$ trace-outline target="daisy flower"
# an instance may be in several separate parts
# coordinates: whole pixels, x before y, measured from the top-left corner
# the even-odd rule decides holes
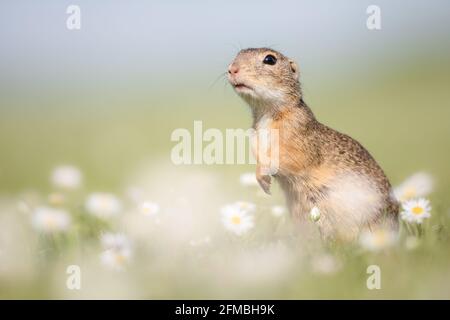
[[[130,243],[128,239],[124,234],[118,233],[103,233],[101,237],[101,243],[104,249],[117,249],[128,248],[130,247]]]
[[[222,216],[222,222],[225,228],[231,232],[232,232],[239,236],[244,234],[254,227],[254,217],[248,214],[248,211],[243,210],[240,206],[234,204],[232,205],[228,205],[222,208],[221,212]]]
[[[107,218],[116,215],[120,212],[121,208],[121,203],[119,199],[113,195],[108,193],[92,193],[88,198],[85,205],[88,212],[93,215],[100,218]]]
[[[55,168],[52,173],[51,178],[52,183],[57,187],[65,189],[76,189],[81,185],[82,181],[82,176],[81,171],[77,168],[73,166],[68,165],[64,165]]]
[[[434,183],[432,176],[429,173],[420,172],[413,175],[408,178],[402,183],[394,189],[394,193],[397,198],[402,202],[409,200],[413,198],[422,197],[426,196],[432,192]]]
[[[398,236],[396,232],[392,230],[383,228],[379,228],[372,231],[368,230],[361,233],[359,240],[360,245],[365,249],[371,251],[379,251],[389,247],[395,244],[398,240]]]
[[[286,208],[284,206],[276,205],[271,207],[271,211],[272,215],[276,217],[280,217],[284,215],[286,211]]]
[[[241,174],[239,180],[241,185],[246,186],[250,186],[248,187],[254,186],[258,186],[258,183],[256,178],[256,174],[252,172],[249,172]]]
[[[310,217],[312,221],[316,222],[320,219],[321,215],[320,210],[318,207],[313,207],[310,212]]]
[[[42,232],[47,233],[51,233],[67,231],[70,227],[71,221],[70,215],[65,211],[60,209],[56,209],[48,207],[39,207],[34,210],[32,217],[32,224],[35,229]]]
[[[154,216],[159,213],[160,208],[158,204],[154,202],[148,201],[144,201],[146,202],[141,203],[139,207],[139,211],[142,215],[147,216]]]
[[[130,261],[131,259],[131,246],[130,242],[126,236],[122,234],[118,233],[117,234],[111,233],[104,233],[101,238],[101,243],[104,249],[100,256],[101,263],[110,269],[117,270],[123,270]]]
[[[428,200],[423,198],[416,199],[407,201],[402,204],[403,210],[401,213],[401,218],[407,222],[421,224],[423,220],[430,217],[431,206]]]
[[[131,258],[131,253],[129,250],[119,249],[121,250],[113,249],[107,249],[101,253],[100,258],[102,264],[111,269],[120,271],[124,269],[129,262]]]

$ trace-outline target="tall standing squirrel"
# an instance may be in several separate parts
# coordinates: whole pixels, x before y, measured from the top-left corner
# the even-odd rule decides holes
[[[372,230],[382,225],[397,230],[399,205],[393,194],[391,185],[383,171],[371,155],[360,143],[348,136],[332,129],[318,121],[311,110],[304,101],[299,80],[299,69],[296,63],[277,51],[267,48],[248,48],[240,51],[228,69],[228,80],[238,95],[244,99],[250,107],[253,115],[253,128],[257,131],[263,129],[276,130],[278,142],[278,167],[275,174],[263,170],[265,165],[257,158],[256,177],[263,190],[269,194],[272,175],[278,181],[286,197],[289,210],[294,219],[303,222],[307,220],[312,209],[320,211],[320,219],[316,222],[323,237],[327,239],[349,241],[356,239],[362,230]]]

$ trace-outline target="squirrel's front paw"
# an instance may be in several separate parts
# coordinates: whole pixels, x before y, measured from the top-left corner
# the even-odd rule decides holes
[[[259,184],[262,188],[266,194],[270,195],[271,194],[270,190],[271,182],[271,176],[269,175],[257,175],[257,180]]]

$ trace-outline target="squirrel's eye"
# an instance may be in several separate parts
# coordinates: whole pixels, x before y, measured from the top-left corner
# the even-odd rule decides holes
[[[276,57],[270,54],[266,56],[263,61],[264,64],[272,65],[276,65],[275,64],[277,60]]]

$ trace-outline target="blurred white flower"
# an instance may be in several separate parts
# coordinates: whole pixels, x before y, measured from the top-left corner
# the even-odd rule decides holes
[[[103,251],[100,256],[101,261],[105,266],[114,270],[123,270],[129,262],[131,258],[131,253],[129,250],[121,249],[110,249]]]
[[[335,273],[341,269],[342,265],[342,263],[336,259],[333,255],[329,254],[320,254],[313,257],[312,258],[311,263],[312,271],[316,273],[325,274],[331,274]]]
[[[101,243],[104,249],[115,249],[130,248],[130,242],[126,236],[124,234],[120,233],[103,233],[101,237]]]
[[[159,213],[160,208],[158,204],[154,202],[149,201],[145,201],[139,205],[139,211],[142,215],[149,216],[154,216]]]
[[[47,233],[51,233],[67,231],[70,227],[71,221],[70,215],[64,210],[47,207],[39,207],[34,210],[32,217],[32,224],[35,229]]]
[[[429,173],[420,172],[411,176],[394,189],[394,193],[397,199],[402,202],[413,198],[422,197],[426,196],[432,192],[434,183],[433,177]]]
[[[252,172],[248,172],[240,175],[240,178],[239,178],[241,185],[246,186],[258,186],[258,183],[256,178],[256,174]]]
[[[423,220],[430,217],[431,206],[428,200],[423,198],[418,198],[420,199],[416,199],[405,201],[407,202],[402,203],[403,210],[401,213],[401,218],[408,222],[422,224]]]
[[[254,227],[254,221],[253,216],[248,214],[248,211],[244,210],[241,206],[234,204],[225,206],[221,209],[222,221],[226,229],[234,233],[239,236],[244,234]]]
[[[101,238],[101,243],[104,249],[100,256],[101,262],[106,266],[112,269],[117,270],[123,270],[130,260],[132,251],[131,248],[131,244],[128,238],[124,234],[118,233],[104,233]]]
[[[321,215],[320,210],[318,207],[313,207],[310,212],[310,217],[312,221],[316,222],[320,219]]]
[[[256,207],[257,206],[253,203],[245,201],[238,201],[233,204],[238,207],[242,210],[248,213],[252,213],[255,211]]]
[[[398,238],[398,234],[394,231],[386,228],[378,228],[372,231],[368,230],[361,233],[359,240],[361,246],[365,249],[371,251],[379,251],[389,247],[393,245],[397,242]]]
[[[120,200],[115,196],[111,194],[107,193],[92,193],[88,198],[86,202],[86,208],[89,213],[100,218],[107,218],[118,214],[122,208]]]
[[[286,211],[286,208],[284,206],[276,205],[271,207],[271,211],[272,215],[276,217],[280,217],[284,215]]]
[[[64,165],[55,168],[52,173],[51,178],[52,183],[57,187],[68,189],[76,189],[81,185],[82,181],[82,176],[81,171],[77,168],[73,166],[68,165]]]

